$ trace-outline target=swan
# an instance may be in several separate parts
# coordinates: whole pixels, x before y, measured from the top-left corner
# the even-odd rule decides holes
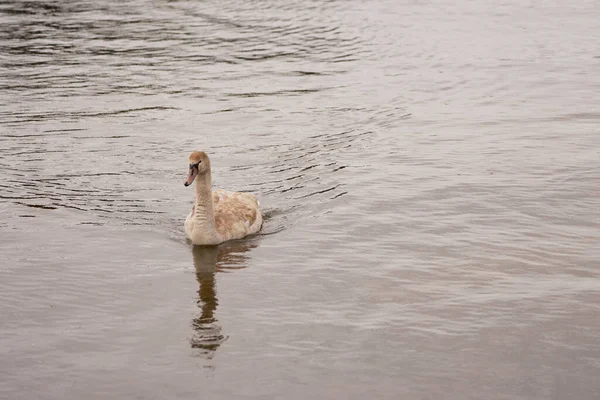
[[[186,237],[195,245],[217,245],[229,240],[238,239],[257,232],[261,229],[263,221],[262,215],[257,198],[250,193],[234,192],[223,190],[212,191],[211,172],[210,161],[206,153],[199,151],[193,151],[189,157],[189,175],[184,185],[189,187],[196,179],[196,199],[193,207],[184,224]]]

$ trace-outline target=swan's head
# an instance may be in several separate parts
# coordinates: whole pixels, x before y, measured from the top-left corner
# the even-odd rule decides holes
[[[210,171],[210,162],[208,157],[205,152],[195,151],[190,154],[189,160],[189,173],[188,178],[184,185],[187,186],[191,185],[195,179],[198,175],[202,175]]]

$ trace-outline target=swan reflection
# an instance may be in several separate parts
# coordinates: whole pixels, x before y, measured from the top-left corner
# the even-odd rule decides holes
[[[201,311],[199,315],[192,320],[192,327],[194,331],[190,340],[191,347],[200,351],[202,355],[211,359],[218,347],[229,337],[222,333],[222,328],[215,315],[218,304],[215,273],[220,272],[225,272],[246,267],[247,255],[248,250],[257,246],[245,241],[239,242],[226,243],[219,246],[193,246],[193,260],[196,272],[196,278],[199,284],[197,304]]]

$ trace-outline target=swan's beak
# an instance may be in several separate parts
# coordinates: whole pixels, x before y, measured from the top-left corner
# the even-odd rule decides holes
[[[195,167],[191,165],[190,166],[190,170],[189,175],[187,180],[184,184],[186,187],[192,184],[194,180],[198,174],[198,169]]]

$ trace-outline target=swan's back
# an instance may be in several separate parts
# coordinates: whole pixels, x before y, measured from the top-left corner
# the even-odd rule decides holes
[[[213,192],[213,201],[215,225],[216,231],[223,241],[234,239],[239,239],[259,231],[262,225],[262,214],[259,207],[259,203],[255,196],[249,193],[236,192],[232,192],[224,190],[217,190]]]

